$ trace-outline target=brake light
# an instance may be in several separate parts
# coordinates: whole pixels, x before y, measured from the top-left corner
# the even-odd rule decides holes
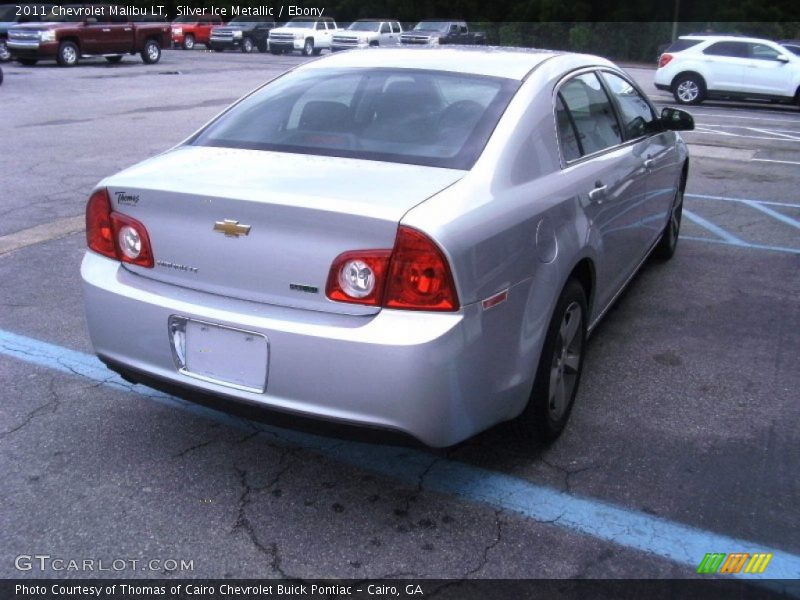
[[[326,297],[336,301],[407,310],[452,311],[458,310],[459,304],[451,272],[446,258],[433,241],[421,232],[404,226],[399,226],[393,250],[370,250],[346,252],[338,256],[333,262],[329,275],[326,288]]]
[[[105,256],[127,263],[149,268],[155,266],[149,238],[147,231],[143,224],[133,218],[111,210],[111,205],[107,190],[103,188],[95,191],[91,196],[87,204],[86,215],[86,226],[87,244],[90,249]]]
[[[111,258],[117,258],[110,215],[111,211],[110,202],[107,190],[103,188],[95,191],[91,196],[87,204],[86,213],[86,228],[87,244],[90,249],[98,253]]]
[[[383,306],[410,310],[456,311],[459,307],[457,295],[448,263],[442,252],[432,240],[419,231],[400,225],[392,255],[389,277]]]
[[[667,65],[674,57],[672,54],[665,53],[660,56],[658,64],[658,68],[661,68]]]

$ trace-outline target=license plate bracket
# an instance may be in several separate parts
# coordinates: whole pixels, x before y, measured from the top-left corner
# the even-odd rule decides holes
[[[262,334],[210,322],[173,315],[169,320],[170,341],[174,360],[179,372],[187,376],[249,392],[262,393],[266,390],[269,360],[269,345],[267,337]]]

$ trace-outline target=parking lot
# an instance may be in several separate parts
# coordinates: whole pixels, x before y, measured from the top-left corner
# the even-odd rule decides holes
[[[176,144],[241,95],[306,59],[299,56],[165,51],[159,64],[148,66],[132,56],[115,66],[92,60],[72,69],[4,63],[0,215],[0,452],[3,508],[0,512],[0,577],[120,576],[124,577],[455,578],[689,578],[707,552],[769,552],[774,554],[765,577],[800,578],[800,254],[800,112],[795,106],[713,102],[691,108],[697,130],[685,134],[691,157],[681,243],[670,263],[649,262],[591,337],[577,405],[565,434],[550,448],[527,448],[503,425],[450,449],[435,450],[285,428],[182,401],[120,380],[95,359],[85,329],[78,267],[84,251],[83,211],[89,192],[100,179]],[[15,558],[36,553],[67,559],[193,561],[193,569],[140,568],[106,572],[19,571]],[[628,69],[659,107],[672,104],[671,96],[652,87],[653,69],[634,65]]]

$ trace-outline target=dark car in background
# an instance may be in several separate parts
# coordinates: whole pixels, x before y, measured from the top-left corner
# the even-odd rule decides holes
[[[223,26],[215,26],[211,31],[209,44],[212,50],[219,52],[229,49],[237,49],[244,53],[250,53],[256,48],[262,52],[267,52],[269,31],[277,26],[273,19],[266,19],[250,16],[241,16],[235,18]]]
[[[486,45],[485,33],[481,32],[470,32],[467,22],[461,21],[431,20],[422,20],[412,30],[404,33],[400,37],[400,43],[404,45],[442,45],[446,44],[469,45]]]
[[[15,4],[4,4],[0,6],[0,62],[8,62],[12,58],[7,46],[8,29],[16,24],[20,24],[41,21],[45,15],[49,12],[51,5],[47,4],[41,5],[30,6]]]

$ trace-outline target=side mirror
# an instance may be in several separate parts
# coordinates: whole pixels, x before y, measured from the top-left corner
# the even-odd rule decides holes
[[[665,130],[682,131],[694,130],[694,119],[688,112],[678,109],[669,107],[665,107],[662,111],[660,121]]]
[[[786,56],[782,55],[778,55],[775,59],[777,61],[785,64],[789,62],[791,60]]]

